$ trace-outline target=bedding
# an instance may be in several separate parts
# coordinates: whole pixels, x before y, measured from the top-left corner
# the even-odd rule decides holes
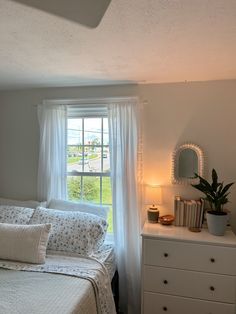
[[[50,224],[32,225],[19,225],[3,223],[0,223],[0,258],[5,259],[40,264],[45,262],[46,250],[51,226]]]
[[[97,215],[107,220],[108,210],[109,212],[109,207],[107,206],[91,204],[92,203],[79,202],[75,202],[63,200],[51,199],[47,207],[53,209],[63,210],[68,211],[79,211]]]
[[[11,205],[0,205],[0,223],[19,224],[28,224],[34,212],[34,209],[30,208],[20,207]]]
[[[0,291],[0,314],[77,314],[93,314],[97,313],[95,299],[93,290],[89,281],[85,280],[78,280],[77,278],[60,275],[43,273],[29,272],[24,272],[0,269],[0,276],[1,280]]]
[[[111,281],[115,274],[117,266],[116,262],[116,258],[114,244],[106,243],[104,243],[97,251],[93,252],[94,253],[90,256],[92,257],[104,264],[107,270]]]
[[[19,207],[33,208],[34,209],[38,207],[39,206],[46,206],[46,202],[40,202],[33,200],[27,200],[23,201],[17,200],[12,199],[0,198],[0,205],[18,206]]]
[[[103,264],[93,258],[72,255],[68,257],[67,253],[49,252],[47,256],[45,264],[39,265],[9,261],[0,260],[0,313],[47,314],[75,314],[79,313],[88,314],[116,314],[110,283],[109,276],[106,269]]]
[[[107,227],[107,221],[101,216],[79,211],[63,211],[38,207],[34,209],[4,205],[0,211],[0,222],[8,223],[11,228],[23,228],[26,223],[30,229],[36,224],[52,225],[45,264],[36,264],[20,261],[7,260],[3,254],[0,263],[0,314],[33,314],[116,314],[111,287],[111,280],[115,271],[114,248],[110,245],[104,244]],[[15,256],[17,249],[21,252],[27,251],[22,255],[27,255],[28,246],[22,250],[17,247],[13,250],[15,254],[9,258],[17,260]],[[8,240],[3,240],[0,246],[7,244]],[[35,255],[31,251],[30,256]]]
[[[32,224],[52,223],[52,228],[49,239],[48,246],[49,250],[63,251],[76,253],[84,255],[91,255],[93,251],[96,251],[104,242],[108,225],[105,220],[98,216],[81,212],[63,211],[60,210],[46,209],[39,206],[35,211],[29,223]]]

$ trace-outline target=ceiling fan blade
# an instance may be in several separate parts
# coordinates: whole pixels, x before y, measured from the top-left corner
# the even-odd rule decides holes
[[[60,16],[91,28],[94,28],[98,26],[108,7],[111,1],[112,0],[11,0],[29,6],[30,6],[49,13]]]

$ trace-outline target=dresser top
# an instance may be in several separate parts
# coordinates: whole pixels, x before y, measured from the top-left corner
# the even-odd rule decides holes
[[[236,236],[231,230],[227,230],[224,236],[215,236],[210,234],[207,229],[203,228],[200,232],[193,232],[189,231],[187,227],[177,227],[172,225],[168,226],[162,225],[159,223],[155,223],[157,224],[145,222],[141,235],[144,237],[155,238],[166,240],[179,240],[189,242],[196,242],[204,244],[231,246],[236,247]]]

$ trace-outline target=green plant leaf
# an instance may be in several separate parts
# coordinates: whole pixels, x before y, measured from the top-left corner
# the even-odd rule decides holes
[[[234,182],[228,184],[224,186],[224,182],[218,182],[218,177],[217,173],[215,169],[213,169],[212,172],[212,182],[211,184],[206,180],[200,176],[196,173],[195,174],[195,178],[199,178],[199,183],[194,185],[193,183],[192,185],[193,187],[205,194],[205,198],[209,203],[212,209],[216,210],[217,211],[222,211],[222,205],[228,203],[228,195],[230,194],[229,189],[234,183]]]
[[[200,181],[200,185],[201,185],[203,189],[209,193],[214,194],[215,193],[213,189],[209,183],[205,180],[206,181]]]
[[[217,173],[215,169],[213,169],[212,172],[212,185],[211,185],[213,190],[216,191],[217,191],[218,185],[218,177]]]
[[[219,183],[218,188],[218,192],[216,193],[220,194],[223,188],[223,182],[221,183]]]
[[[198,190],[205,194],[207,196],[208,194],[209,196],[210,194],[213,199],[214,195],[211,195],[212,194],[208,191],[207,187],[203,186],[205,185],[197,184],[199,185],[191,185],[194,187]]]
[[[232,183],[230,183],[226,185],[225,186],[222,190],[219,196],[220,196],[220,197],[224,195],[234,183],[233,181]]]

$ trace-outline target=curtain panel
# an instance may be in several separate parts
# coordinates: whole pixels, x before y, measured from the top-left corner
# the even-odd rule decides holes
[[[111,170],[113,214],[113,221],[114,235],[119,277],[119,285],[120,307],[121,311],[125,313],[134,314],[140,313],[140,302],[141,260],[140,221],[141,203],[139,195],[140,187],[140,153],[139,148],[140,144],[139,129],[139,105],[137,101],[128,103],[110,104],[108,107],[108,113],[110,144],[111,166]]]
[[[58,199],[66,199],[67,195],[66,184],[66,165],[67,139],[67,110],[65,105],[51,105],[43,104],[38,106],[38,116],[40,132],[39,162],[38,171],[38,200],[49,200],[53,198]]]
[[[139,113],[141,109],[137,99],[127,99],[111,103],[110,101],[103,102],[108,111],[111,173],[112,193],[113,221],[114,238],[117,260],[117,266],[119,274],[120,309],[123,313],[136,314],[140,314],[141,253],[140,228],[140,216],[142,204],[142,152],[141,150],[142,146]],[[70,108],[66,105],[48,104],[38,105],[38,114],[40,129],[40,143],[38,177],[38,200],[63,199],[67,199],[66,181],[67,173],[66,164],[67,142],[67,109],[71,115],[77,107]],[[80,105],[77,110],[81,110]]]

